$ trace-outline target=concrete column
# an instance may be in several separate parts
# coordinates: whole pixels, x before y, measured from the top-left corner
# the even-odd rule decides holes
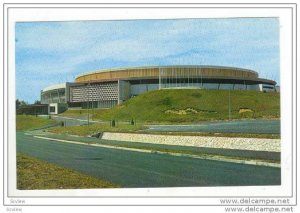
[[[60,103],[59,90],[60,89],[57,89],[58,101],[58,103]]]

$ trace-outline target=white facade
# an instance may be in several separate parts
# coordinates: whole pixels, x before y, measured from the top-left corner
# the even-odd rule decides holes
[[[263,92],[275,92],[276,90],[274,85],[264,84],[259,84],[259,90]]]
[[[66,110],[67,108],[67,104],[65,103],[50,103],[48,107],[48,114],[52,114],[53,115],[58,114]]]

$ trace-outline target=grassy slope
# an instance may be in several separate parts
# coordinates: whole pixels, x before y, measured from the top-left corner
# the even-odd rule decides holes
[[[228,109],[229,91],[223,90],[211,90],[189,89],[178,89],[174,90],[159,90],[145,93],[130,99],[122,104],[111,109],[105,110],[95,110],[93,118],[97,119],[108,120],[114,119],[121,120],[131,120],[132,118],[140,121],[149,122],[190,122],[206,120],[221,120],[228,119]],[[280,117],[280,97],[278,93],[265,93],[254,91],[230,91],[231,101],[231,115],[232,119],[241,119],[246,117],[251,118],[263,118],[267,119]],[[200,113],[192,113],[184,115],[165,113],[166,110],[183,110],[189,108],[195,109]],[[255,112],[239,113],[240,108],[248,108]],[[75,111],[69,111],[65,113],[79,113]]]
[[[38,117],[30,115],[17,115],[16,120],[16,130],[19,131],[32,129],[45,126],[47,125],[54,124],[57,122],[54,120],[42,117]]]
[[[33,189],[65,189],[96,188],[110,188],[121,187],[117,185],[104,180],[99,179],[82,174],[69,169],[67,169],[39,160],[32,158],[22,154],[17,154],[17,188],[26,190]]]

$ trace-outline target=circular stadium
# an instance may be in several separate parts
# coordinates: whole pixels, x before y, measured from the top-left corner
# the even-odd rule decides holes
[[[52,112],[59,113],[60,110],[54,108],[59,108],[59,104],[65,107],[98,108],[110,108],[144,92],[162,89],[182,89],[184,88],[226,90],[251,90],[269,92],[275,91],[276,82],[272,80],[260,78],[257,72],[252,70],[232,67],[188,65],[182,65],[178,66],[154,66],[108,69],[100,70],[81,74],[76,77],[74,82],[67,82],[63,84],[55,85],[46,88],[41,91],[41,104],[52,104]]]

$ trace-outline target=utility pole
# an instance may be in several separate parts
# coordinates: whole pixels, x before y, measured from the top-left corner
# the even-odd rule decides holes
[[[200,68],[201,82],[201,87],[203,90],[203,80],[202,73],[202,69]]]
[[[88,109],[88,127],[89,125],[89,104],[90,106],[89,97],[90,96],[89,92],[90,94],[89,90],[90,84],[89,82],[87,87],[88,91],[88,107],[87,105]]]
[[[231,120],[231,101],[230,92],[230,88],[229,91],[229,95],[228,104],[229,108],[228,106],[229,113],[228,111],[229,115],[229,120]]]
[[[159,66],[159,91],[161,88],[161,82],[162,84],[161,79],[161,68]]]
[[[91,119],[93,120],[93,118],[95,114],[95,109],[94,102],[92,102],[92,104],[93,114]]]

